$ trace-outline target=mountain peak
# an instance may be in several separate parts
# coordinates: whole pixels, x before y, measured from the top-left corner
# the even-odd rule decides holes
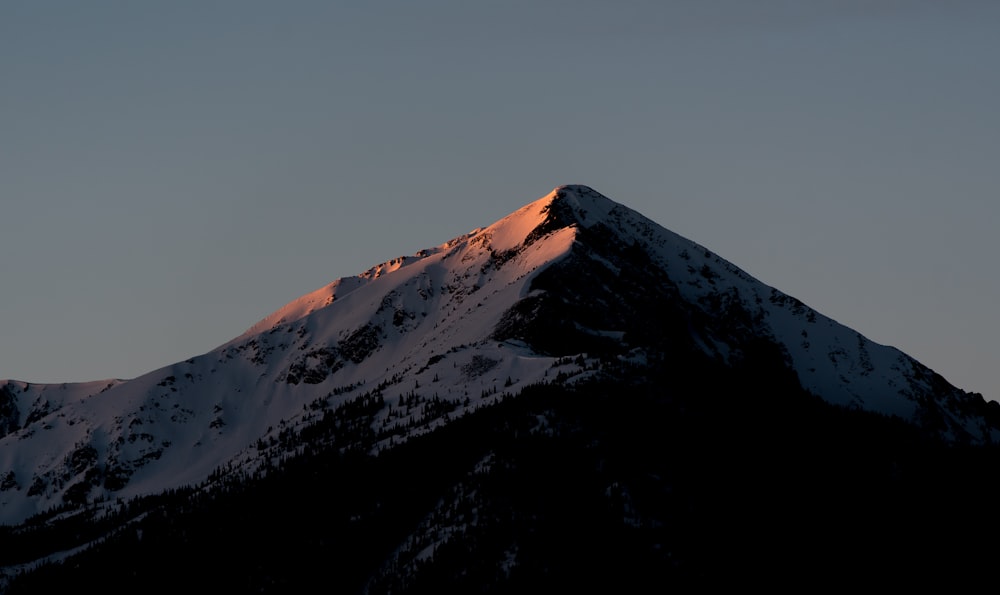
[[[623,207],[588,186],[574,184],[557,186],[551,192],[518,210],[490,226],[476,231],[491,237],[490,246],[496,250],[507,250],[520,246],[530,246],[540,239],[557,231],[569,228],[590,227],[598,222],[607,220],[612,213]]]
[[[560,214],[570,216],[574,222],[587,227],[605,218],[613,211],[622,206],[588,186],[572,184],[559,186],[554,189],[546,198]]]
[[[210,352],[124,382],[89,385],[71,390],[9,383],[0,387],[0,522],[19,521],[50,506],[78,505],[109,497],[129,497],[185,484],[198,484],[223,465],[252,473],[298,447],[297,436],[317,436],[340,447],[375,452],[502,400],[500,385],[511,397],[532,386],[555,382],[668,378],[672,384],[700,395],[704,379],[722,371],[734,377],[750,372],[818,396],[831,404],[896,416],[953,440],[992,442],[1000,439],[1000,406],[989,410],[980,398],[967,395],[898,350],[876,344],[751,276],[714,254],[585,185],[563,185],[496,222],[410,256],[392,259],[355,276],[343,277],[284,306],[235,339]],[[366,428],[348,443],[342,432],[364,413]]]
[[[575,184],[560,185],[554,188],[551,195],[555,198],[574,201],[587,200],[596,200],[609,202],[613,203],[613,201],[587,185]]]
[[[886,563],[885,550],[941,568],[940,556],[965,542],[978,551],[982,528],[982,479],[996,463],[990,451],[955,450],[944,444],[1000,442],[1000,406],[959,390],[911,357],[870,340],[752,277],[706,249],[584,185],[564,185],[491,225],[343,278],[292,302],[225,346],[128,381],[59,386],[0,382],[0,524],[9,525],[0,562],[0,591],[53,592],[79,577],[114,592],[171,578],[171,568],[212,568],[217,552],[246,563],[248,587],[306,589],[317,555],[341,564],[330,574],[355,591],[428,592],[459,584],[462,589],[516,591],[523,585],[602,581],[636,591],[648,579],[704,583],[704,571],[722,562],[748,575],[803,550],[803,563],[835,559],[841,539],[828,538],[834,525],[847,540],[877,526],[867,568]],[[764,531],[793,546],[748,559],[740,538]],[[129,559],[159,561],[115,583]],[[927,527],[949,527],[949,533],[914,541]],[[28,573],[34,567],[57,576],[51,585]],[[263,510],[259,525],[247,534],[245,519]],[[317,478],[350,489],[317,489]],[[700,539],[724,537],[721,551]],[[593,560],[609,573],[589,573]]]
[[[434,248],[422,249],[413,256],[402,256],[377,265],[358,275],[340,278],[287,304],[259,321],[233,341],[237,342],[280,325],[301,319],[316,311],[324,308],[358,288],[383,275],[431,256],[463,249],[468,244],[480,244],[496,252],[510,251],[533,244],[538,240],[560,230],[577,227],[587,227],[594,224],[620,205],[586,185],[571,184],[558,186],[544,196],[530,203],[487,227],[480,227]],[[566,233],[563,241],[556,241],[550,248],[555,251],[566,250],[574,234]]]

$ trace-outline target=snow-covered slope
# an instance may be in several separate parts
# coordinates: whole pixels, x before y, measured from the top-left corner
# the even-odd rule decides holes
[[[994,440],[978,411],[975,396],[961,392],[895,348],[879,345],[753,278],[702,247],[583,186],[563,186],[497,222],[436,247],[378,265],[357,276],[342,278],[289,304],[252,326],[246,333],[208,353],[129,380],[43,387],[10,381],[0,387],[0,522],[16,522],[48,508],[149,493],[208,480],[216,470],[257,471],[276,458],[295,454],[303,446],[290,438],[347,403],[375,407],[374,431],[365,448],[384,449],[525,386],[554,380],[575,382],[594,374],[600,357],[640,363],[655,361],[659,319],[650,309],[668,308],[697,349],[722,362],[741,360],[751,338],[773,343],[806,389],[833,403],[873,410],[920,422],[932,415],[941,432],[955,439]]]

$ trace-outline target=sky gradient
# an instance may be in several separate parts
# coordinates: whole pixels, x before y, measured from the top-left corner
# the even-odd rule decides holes
[[[49,383],[135,376],[207,351],[239,334],[282,304],[334,280],[488,224],[565,183],[586,184],[712,250],[755,276],[878,342],[899,347],[962,388],[999,400],[998,349],[1000,165],[1000,3],[985,0],[676,1],[340,2],[179,1],[167,2],[8,0],[0,8],[0,377]]]

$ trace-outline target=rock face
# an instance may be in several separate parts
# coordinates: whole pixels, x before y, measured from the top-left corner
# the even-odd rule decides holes
[[[572,386],[615,379],[636,383],[645,378],[672,379],[676,386],[693,387],[718,370],[758,371],[776,382],[842,407],[892,416],[954,443],[987,444],[997,440],[998,405],[960,390],[902,352],[875,343],[755,279],[717,255],[584,186],[562,186],[494,224],[335,282],[288,304],[218,349],[131,380],[48,386],[7,381],[0,391],[0,522],[15,523],[53,507],[72,508],[219,481],[230,473],[264,474],[278,462],[324,446],[370,453],[385,452],[532,387],[555,384]],[[730,384],[728,399],[750,402],[761,397]]]

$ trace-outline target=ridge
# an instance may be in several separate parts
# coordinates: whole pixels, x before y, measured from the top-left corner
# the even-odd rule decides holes
[[[834,405],[894,416],[954,442],[985,443],[1000,441],[1000,406],[958,389],[900,350],[877,344],[751,276],[729,262],[585,185],[564,184],[499,220],[414,255],[392,259],[354,276],[342,277],[279,308],[233,340],[209,352],[125,382],[83,385],[68,390],[12,385],[0,393],[0,471],[0,521],[21,520],[52,506],[78,505],[112,497],[128,497],[206,481],[219,467],[252,474],[297,450],[303,435],[313,436],[311,447],[333,444],[370,453],[389,448],[539,384],[587,382],[616,372],[626,377],[667,370],[683,379],[693,369],[777,369],[786,383]],[[351,405],[370,414],[368,432],[351,444],[319,430],[327,414]]]

